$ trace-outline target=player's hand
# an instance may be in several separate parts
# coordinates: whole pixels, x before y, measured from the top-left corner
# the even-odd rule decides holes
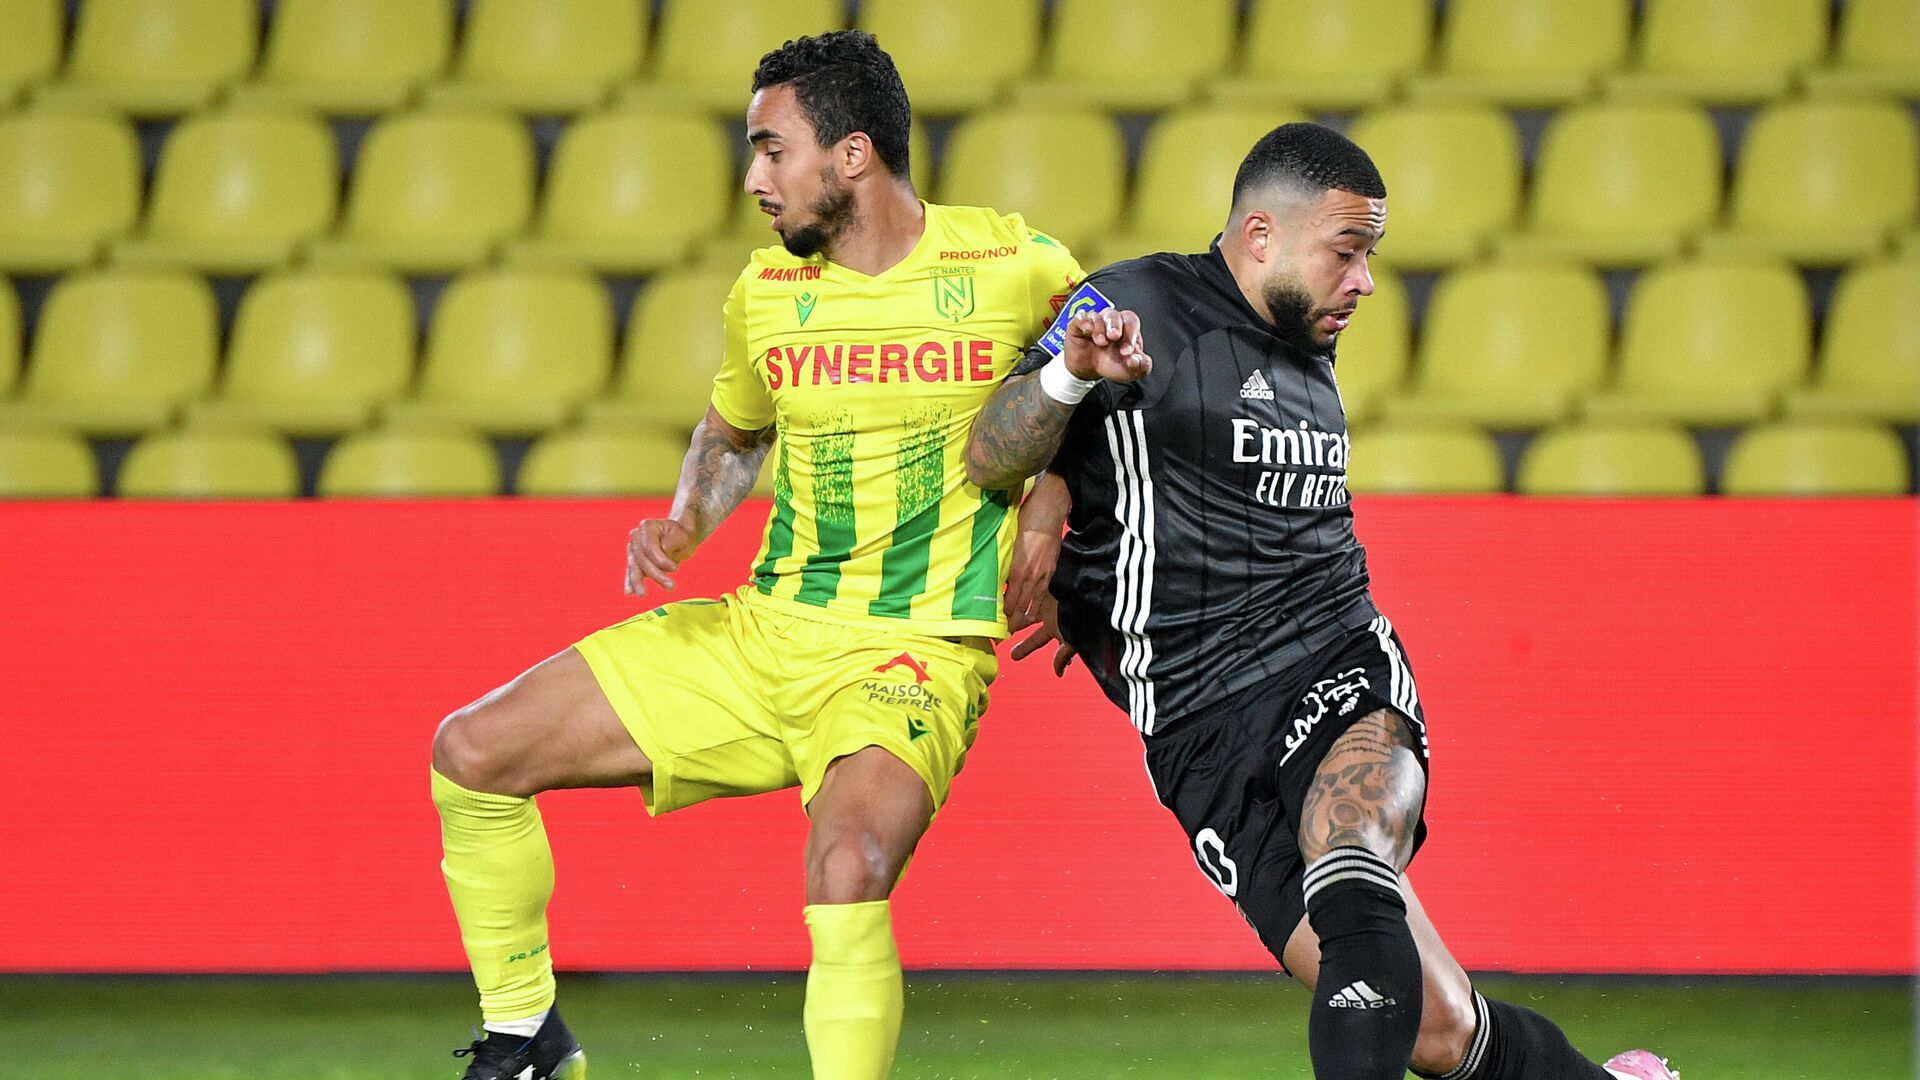
[[[681,522],[671,519],[648,519],[641,522],[629,534],[625,590],[628,595],[639,597],[645,594],[647,581],[653,581],[669,591],[676,587],[672,576],[678,571],[680,563],[692,553],[696,545],[692,534]]]
[[[1152,362],[1144,348],[1138,316],[1133,311],[1110,308],[1099,312],[1083,311],[1070,318],[1065,337],[1064,363],[1071,374],[1083,379],[1100,378],[1123,383],[1136,381],[1149,373]]]
[[[1011,634],[1040,622],[1038,603],[1046,597],[1062,543],[1062,531],[1070,500],[1064,481],[1050,473],[1043,473],[1040,480],[1021,505],[1011,567],[1006,588],[1006,609]]]
[[[1011,653],[1012,660],[1019,661],[1037,651],[1049,642],[1058,642],[1051,661],[1055,677],[1062,677],[1076,655],[1074,647],[1058,638],[1057,601],[1049,594],[1043,594],[1043,598],[1036,603],[1036,629],[1015,645]]]

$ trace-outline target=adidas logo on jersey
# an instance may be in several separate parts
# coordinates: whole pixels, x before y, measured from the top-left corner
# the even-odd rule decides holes
[[[1380,995],[1363,980],[1352,983],[1327,1000],[1328,1007],[1354,1009],[1379,1009],[1397,1004],[1398,1000]]]
[[[1238,395],[1244,399],[1267,400],[1274,400],[1275,395],[1273,390],[1261,371],[1256,370],[1243,382]]]

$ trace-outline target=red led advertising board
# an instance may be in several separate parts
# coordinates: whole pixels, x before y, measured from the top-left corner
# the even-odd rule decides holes
[[[1592,502],[1493,499],[1362,499],[1357,510],[1379,601],[1403,635],[1433,734],[1430,836],[1411,877],[1454,951],[1470,969],[1612,972],[1904,972],[1915,968],[1916,506],[1913,500]],[[464,962],[438,868],[438,827],[427,789],[428,744],[439,718],[577,638],[638,608],[621,590],[625,532],[659,503],[500,501],[466,503],[0,504],[0,860],[0,971],[282,971],[462,969]],[[1078,669],[1059,682],[1038,661],[1005,665],[978,743],[894,904],[908,967],[1224,969],[1272,967],[1251,932],[1202,875],[1144,776],[1138,735]],[[632,790],[543,795],[560,880],[551,911],[556,962],[570,969],[799,969],[807,964],[800,877],[804,820],[791,791],[648,819]],[[748,506],[686,567],[679,596],[720,592],[743,578],[765,508]]]

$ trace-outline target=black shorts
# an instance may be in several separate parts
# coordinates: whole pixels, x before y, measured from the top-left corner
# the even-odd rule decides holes
[[[1286,677],[1233,694],[1147,740],[1146,765],[1160,801],[1177,817],[1187,834],[1200,869],[1234,903],[1282,965],[1284,946],[1306,912],[1302,886],[1304,862],[1296,844],[1302,809],[1317,766],[1339,736],[1356,721],[1381,708],[1392,709],[1410,721],[1423,771],[1428,761],[1424,716],[1403,648],[1384,616],[1345,634]],[[1414,851],[1425,841],[1424,813],[1416,828]]]

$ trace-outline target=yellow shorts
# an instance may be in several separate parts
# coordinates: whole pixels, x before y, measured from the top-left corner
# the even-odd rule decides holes
[[[652,782],[641,789],[649,813],[661,814],[716,797],[748,795],[800,785],[803,805],[812,799],[832,761],[869,746],[881,746],[905,761],[924,779],[938,810],[974,739],[998,666],[987,639],[951,639],[810,620],[756,601],[743,589],[722,598],[672,602],[590,635],[576,644],[606,696],[654,768]]]

